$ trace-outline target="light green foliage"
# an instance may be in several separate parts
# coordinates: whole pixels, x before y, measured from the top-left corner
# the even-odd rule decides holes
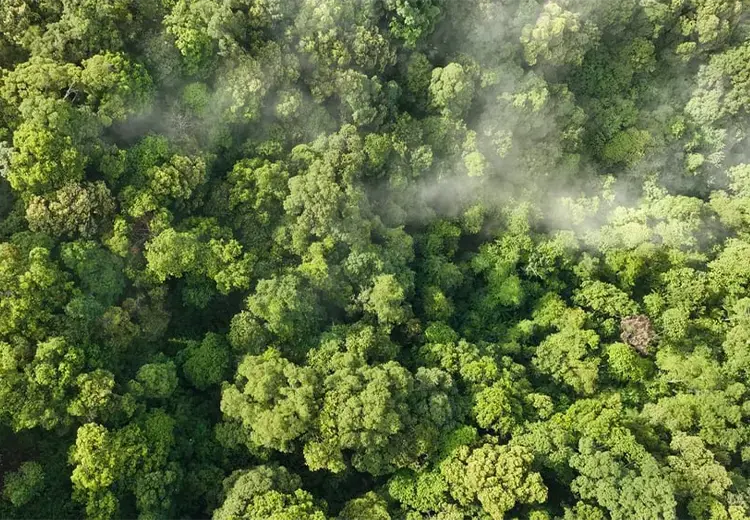
[[[288,232],[291,237],[291,248],[300,256],[312,240],[330,238],[351,243],[361,242],[372,225],[362,216],[360,208],[353,202],[364,196],[361,189],[352,183],[360,174],[365,158],[361,139],[352,125],[345,125],[338,133],[325,138],[321,137],[310,145],[301,145],[292,150],[292,159],[303,167],[303,172],[289,180],[289,194],[284,201],[284,208],[287,216],[293,220]]]
[[[238,54],[231,66],[221,71],[217,92],[216,102],[223,111],[227,120],[233,122],[247,122],[259,119],[265,98],[272,86],[285,84],[296,79],[298,74],[298,63],[293,55],[285,55],[280,47],[273,42],[261,49],[253,56],[242,53]]]
[[[524,46],[525,58],[530,65],[535,65],[540,59],[554,65],[563,65],[571,63],[580,65],[587,47],[596,41],[597,33],[596,27],[586,20],[579,14],[566,10],[561,2],[549,2],[544,4],[543,10],[535,24],[524,27],[521,40]]]
[[[511,387],[506,381],[501,381],[477,393],[474,411],[477,423],[480,427],[490,429],[504,435],[510,434],[515,426],[521,421],[523,411],[521,403]]]
[[[287,193],[288,174],[285,170],[283,164],[270,162],[257,159],[241,161],[235,164],[227,179],[231,186],[230,203],[234,206],[251,207],[260,224],[268,225],[272,223],[274,217],[278,218],[279,205]]]
[[[49,58],[34,56],[27,61],[19,64],[11,71],[3,75],[0,92],[0,96],[9,103],[18,104],[26,100],[41,96],[58,96],[61,92],[66,93],[69,88],[75,87],[80,73],[80,68],[71,63],[61,63]]]
[[[233,239],[226,229],[219,228],[213,221],[197,222],[194,228],[184,231],[178,231],[173,228],[167,228],[147,243],[145,256],[148,263],[148,270],[161,282],[172,277],[181,277],[187,274],[207,277],[215,282],[218,291],[225,294],[236,288],[246,288],[249,283],[249,275],[252,263],[252,259],[247,253],[243,254],[241,245]]]
[[[578,304],[585,308],[589,308],[600,316],[621,318],[635,314],[637,310],[636,306],[629,297],[615,286],[604,282],[593,280],[587,280],[581,283],[580,288],[577,292],[574,300]]]
[[[712,209],[716,212],[723,223],[729,227],[740,232],[748,221],[748,203],[747,180],[750,173],[750,165],[746,164],[741,164],[731,168],[726,172],[730,179],[729,191],[716,191],[711,194],[710,203]]]
[[[350,326],[336,326],[321,336],[319,345],[315,348],[308,351],[307,360],[309,365],[319,371],[325,372],[330,370],[334,367],[347,366],[355,359],[364,359],[370,363],[390,361],[396,357],[399,351],[399,346],[390,339],[387,326],[376,328],[372,326],[359,323]]]
[[[206,161],[201,157],[190,157],[175,155],[163,163],[159,160],[167,154],[166,143],[162,143],[157,140],[143,140],[142,147],[134,157],[139,173],[142,177],[143,187],[139,189],[130,186],[123,191],[123,199],[128,212],[132,216],[138,218],[156,211],[165,204],[174,203],[179,207],[180,203],[189,199],[194,193],[206,180]]]
[[[167,197],[175,199],[188,199],[196,188],[205,180],[205,161],[200,158],[192,158],[175,155],[170,159],[169,163],[161,167],[154,167],[149,169],[146,174],[150,188],[156,196]]]
[[[333,94],[335,71],[355,64],[369,74],[378,74],[395,61],[395,50],[379,26],[382,6],[373,2],[363,2],[356,0],[347,0],[340,2],[328,0],[321,2],[310,0],[301,0],[299,12],[295,20],[295,29],[300,38],[296,48],[301,52],[303,60],[315,64],[315,69],[309,77],[310,90],[315,100],[321,101]]]
[[[265,349],[269,333],[263,326],[258,319],[253,316],[251,312],[247,311],[243,311],[234,315],[231,321],[229,332],[227,336],[230,344],[235,351],[257,354]]]
[[[746,389],[741,383],[734,383],[724,391],[706,391],[698,393],[678,393],[673,396],[663,398],[654,403],[648,403],[643,410],[644,417],[654,424],[659,424],[673,433],[681,432],[698,435],[708,446],[730,453],[735,452],[742,443],[746,441],[750,433],[744,422],[748,412],[740,404]]]
[[[430,366],[438,366],[468,387],[473,395],[471,413],[480,427],[494,431],[502,435],[510,435],[524,415],[524,399],[530,388],[523,366],[517,364],[509,357],[500,355],[497,345],[475,345],[462,340],[456,341],[455,332],[441,324],[433,324],[425,331],[431,343],[426,344],[420,352],[420,357]]]
[[[564,520],[604,520],[605,514],[600,508],[583,502],[577,502],[573,508],[566,507],[565,510]]]
[[[728,374],[735,376],[739,374],[750,374],[750,353],[746,347],[750,338],[750,308],[748,307],[750,300],[744,298],[735,303],[730,315],[731,323],[731,327],[728,331],[722,347],[726,357],[724,368]]]
[[[175,45],[184,58],[184,66],[189,74],[198,74],[212,63],[215,44],[208,30],[208,25],[219,9],[215,2],[206,1],[194,2],[182,0],[174,2],[171,11],[164,20],[167,31],[175,37]]]
[[[3,360],[3,384],[0,390],[2,397],[2,413],[15,430],[30,429],[38,426],[49,429],[71,422],[66,409],[73,395],[77,376],[81,373],[84,366],[84,354],[82,350],[68,345],[64,338],[56,337],[37,344],[30,360],[17,359],[19,351],[7,343],[1,344]]]
[[[691,497],[688,507],[692,514],[699,517],[712,510],[725,509],[720,503],[721,498],[732,485],[729,474],[723,466],[715,461],[713,453],[705,447],[703,441],[699,438],[678,433],[673,439],[670,446],[678,455],[668,457],[669,465],[672,471],[671,480],[677,492]]]
[[[518,446],[503,446],[486,444],[472,450],[467,446],[458,447],[451,456],[440,464],[440,471],[450,486],[449,493],[460,504],[466,506],[478,500],[483,511],[494,520],[503,520],[506,512],[510,510],[518,503],[524,504],[545,502],[547,498],[547,489],[538,473],[530,471],[530,465],[534,457],[528,449]]]
[[[89,421],[100,419],[107,419],[116,409],[118,396],[114,393],[115,381],[113,375],[105,370],[98,369],[92,372],[79,375],[76,380],[76,385],[78,389],[78,393],[68,407],[68,414]]]
[[[80,80],[87,94],[87,102],[96,112],[106,126],[115,121],[122,120],[128,115],[144,109],[150,101],[151,89],[151,80],[144,68],[138,64],[131,64],[123,54],[115,54],[107,53],[94,56],[84,61]]]
[[[171,157],[170,150],[170,142],[165,136],[157,135],[147,135],[136,144],[128,150],[127,156],[134,170],[141,173],[148,171],[149,169],[165,162]]]
[[[198,263],[198,256],[202,249],[200,243],[194,235],[186,232],[182,234],[171,228],[161,233],[148,244],[147,260],[150,268],[161,281],[165,280],[169,277],[179,277]]]
[[[307,335],[315,328],[320,317],[315,292],[305,284],[303,280],[294,275],[284,275],[283,277],[259,281],[255,293],[248,298],[247,305],[252,314],[265,322],[269,331],[286,341],[307,339]]]
[[[522,255],[531,243],[531,239],[527,236],[509,233],[493,244],[485,244],[472,262],[473,271],[484,274],[486,281],[486,289],[482,288],[482,299],[479,303],[482,313],[488,313],[503,307],[517,307],[522,303],[525,295],[523,285],[519,276],[514,271]]]
[[[593,331],[565,325],[560,331],[550,334],[536,349],[533,364],[536,369],[559,382],[571,386],[575,392],[581,394],[592,394],[596,389],[599,370],[600,358],[594,354],[599,348],[599,336]]]
[[[48,25],[40,41],[29,42],[31,50],[76,62],[101,51],[119,51],[132,36],[133,6],[128,0],[109,0],[103,3],[93,0],[61,1],[62,7],[59,19]]]
[[[391,33],[404,40],[407,47],[414,47],[421,38],[432,31],[436,20],[441,15],[441,0],[422,0],[415,2],[411,2],[403,0],[386,0],[386,8],[393,13],[389,26]]]
[[[708,49],[714,48],[725,41],[730,35],[737,23],[738,19],[746,8],[742,3],[735,0],[709,1],[700,0],[696,0],[686,3],[691,8],[686,12],[682,12],[678,23],[683,35],[689,38],[697,39],[701,46]]]
[[[747,109],[748,95],[750,84],[747,79],[748,57],[750,53],[750,47],[746,44],[741,46],[728,49],[722,53],[712,56],[708,64],[703,66],[698,76],[698,87],[694,92],[692,97],[686,106],[684,110],[700,124],[710,124],[726,116],[735,115]]]
[[[236,163],[227,177],[227,182],[229,186],[229,204],[233,211],[238,215],[237,220],[243,231],[243,238],[254,247],[266,247],[269,241],[273,239],[272,232],[273,227],[283,214],[283,202],[288,193],[289,173],[283,163],[269,161],[255,158],[242,160]]]
[[[320,411],[316,424],[320,436],[305,445],[304,452],[307,465],[314,469],[328,469],[336,473],[346,469],[345,451],[353,451],[352,464],[356,469],[377,475],[403,467],[414,466],[419,457],[427,455],[432,451],[441,427],[451,422],[453,413],[448,397],[452,381],[446,374],[436,369],[421,369],[414,376],[396,362],[370,366],[357,358],[326,376],[323,384],[324,394]]]
[[[685,267],[677,269],[671,269],[662,274],[661,279],[664,289],[664,298],[666,303],[672,307],[685,309],[686,311],[693,312],[700,310],[707,299],[710,295],[706,273],[702,271],[697,271],[694,269]]]
[[[724,290],[731,296],[739,296],[744,295],[748,281],[750,281],[750,267],[744,260],[746,253],[750,251],[750,244],[740,239],[732,238],[727,240],[725,246],[719,255],[708,265],[709,269],[709,278],[712,284]]]
[[[213,520],[254,520],[263,518],[270,520],[326,520],[324,513],[318,508],[310,494],[302,489],[299,477],[287,471],[284,467],[258,466],[252,469],[238,471],[229,476],[224,482],[225,496],[224,502],[213,514]]]
[[[698,390],[712,390],[721,386],[722,375],[719,363],[712,359],[709,351],[704,346],[698,346],[688,355],[683,355],[672,350],[660,350],[656,357],[656,363],[660,370],[660,377],[674,387],[688,388]]]
[[[444,510],[448,504],[448,484],[439,472],[435,471],[414,473],[416,472],[401,471],[389,480],[387,488],[389,496],[399,502],[402,508],[406,508],[425,513]]]
[[[61,187],[68,183],[82,180],[84,175],[84,167],[86,163],[86,157],[77,150],[70,136],[53,131],[37,123],[24,122],[13,134],[13,145],[15,150],[11,156],[11,164],[8,178],[13,188],[17,190],[40,194],[46,191]]]
[[[147,495],[155,490],[153,485],[169,487],[174,484],[177,474],[167,462],[170,450],[174,443],[174,420],[159,409],[120,429],[110,429],[95,423],[86,423],[78,429],[75,443],[70,452],[70,462],[74,466],[71,478],[74,489],[74,498],[84,504],[87,517],[102,519],[116,517],[122,498],[128,495],[135,496],[138,510],[144,515],[157,515],[169,512],[170,501],[150,501]],[[155,476],[157,481],[151,482]]]
[[[365,126],[380,123],[385,112],[378,107],[387,103],[383,96],[383,87],[377,77],[370,78],[353,70],[349,69],[338,74],[336,80],[337,89],[341,100],[342,120],[350,121],[357,126]]]
[[[413,96],[417,98],[423,98],[428,91],[431,80],[431,76],[432,66],[427,56],[422,53],[415,52],[411,54],[410,58],[406,64],[406,80],[405,82],[407,91]]]
[[[391,520],[391,516],[388,511],[388,504],[384,499],[373,492],[369,492],[363,496],[349,501],[339,515],[337,520]]]
[[[583,499],[592,500],[608,512],[612,519],[623,520],[630,518],[662,518],[666,520],[677,520],[676,503],[672,486],[659,469],[656,461],[647,457],[629,467],[612,452],[597,450],[592,439],[584,437],[579,444],[579,452],[571,457],[570,464],[579,474],[572,482],[571,489]]]
[[[3,242],[0,246],[0,286],[4,287],[4,294],[0,302],[0,336],[5,337],[20,334],[29,339],[33,338],[39,340],[45,338],[45,332],[56,314],[60,313],[62,306],[66,303],[70,289],[67,277],[50,257],[50,251],[43,247],[36,247],[33,243],[29,244],[31,250]]]
[[[431,104],[445,115],[459,117],[470,107],[474,94],[474,84],[470,75],[459,63],[451,63],[442,68],[433,68],[429,89]]]
[[[185,86],[182,91],[181,101],[186,107],[197,115],[204,115],[209,106],[210,100],[209,89],[205,83],[195,82]]]
[[[624,163],[627,165],[633,165],[645,156],[647,148],[651,141],[651,137],[648,131],[631,128],[614,135],[612,139],[606,143],[602,151],[602,157],[606,162],[614,164],[619,163]]]
[[[380,275],[375,278],[372,289],[363,293],[362,296],[365,310],[376,316],[379,323],[392,326],[402,323],[408,315],[408,309],[404,307],[405,291],[394,275],[389,274],[387,275]]]
[[[317,414],[317,406],[318,381],[315,373],[308,368],[298,366],[283,358],[277,350],[269,349],[261,356],[247,356],[238,367],[235,385],[225,387],[222,393],[221,409],[226,417],[240,424],[243,430],[244,442],[251,446],[260,446],[283,451],[290,451],[294,440],[308,431]]]
[[[606,355],[607,371],[615,378],[621,381],[626,382],[641,383],[645,382],[652,371],[652,365],[638,354],[635,349],[630,346],[623,343],[615,343],[605,348]]]

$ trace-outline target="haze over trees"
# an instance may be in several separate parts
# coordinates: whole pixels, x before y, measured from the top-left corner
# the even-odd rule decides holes
[[[393,520],[745,520],[750,518],[750,1],[727,0],[0,0],[0,518],[36,519]]]

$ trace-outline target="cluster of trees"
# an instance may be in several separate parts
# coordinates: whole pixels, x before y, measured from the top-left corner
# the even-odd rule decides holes
[[[213,518],[217,520],[745,520],[750,514],[750,5],[744,0],[2,0],[0,14],[0,518]]]

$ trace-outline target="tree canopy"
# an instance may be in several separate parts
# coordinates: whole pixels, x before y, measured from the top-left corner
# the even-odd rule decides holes
[[[750,508],[750,0],[0,0],[0,519],[413,520],[747,520]]]

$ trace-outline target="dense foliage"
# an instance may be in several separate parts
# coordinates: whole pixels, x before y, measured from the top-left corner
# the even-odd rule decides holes
[[[750,0],[0,0],[0,518],[203,518],[245,520],[741,520],[750,518]]]

